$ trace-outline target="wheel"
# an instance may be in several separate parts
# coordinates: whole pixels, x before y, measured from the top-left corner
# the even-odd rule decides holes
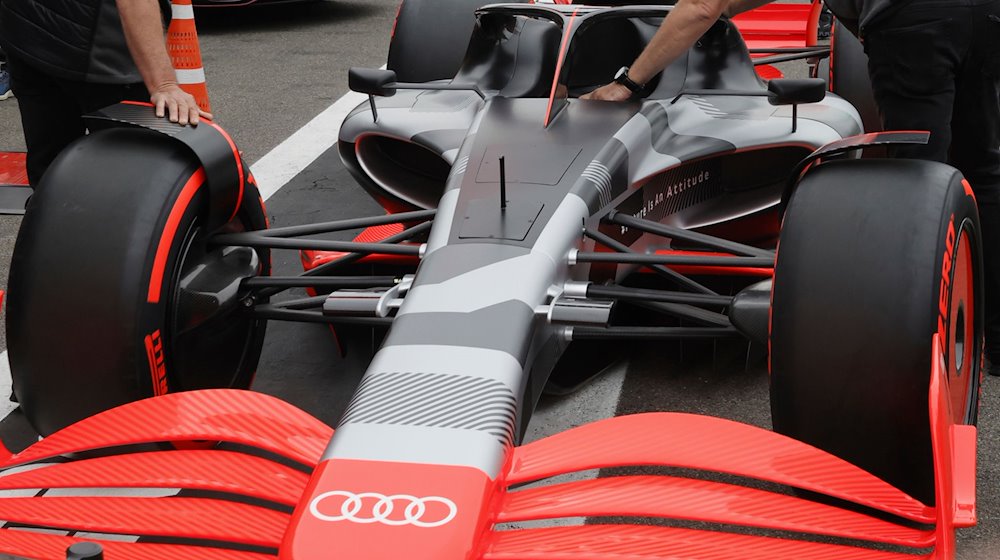
[[[404,82],[423,82],[454,78],[463,61],[475,23],[474,11],[490,2],[483,0],[402,0],[398,10],[388,52],[387,68],[396,72],[398,80]],[[516,0],[512,3],[526,2],[529,0]]]
[[[14,388],[27,419],[44,436],[71,423],[117,405],[166,392],[215,387],[249,387],[260,353],[266,323],[241,315],[243,294],[238,289],[243,278],[269,272],[269,254],[246,248],[212,246],[206,243],[210,233],[203,228],[209,197],[200,166],[182,145],[153,132],[134,129],[114,129],[93,134],[72,145],[54,162],[31,201],[17,239],[11,263],[7,320],[8,345]],[[236,215],[219,230],[230,231],[265,229],[266,220],[260,197],[250,179]]]
[[[772,294],[770,381],[772,418],[775,431],[806,442],[856,464],[929,505],[935,503],[928,402],[933,333],[941,333],[948,370],[948,389],[956,423],[974,424],[977,420],[983,341],[981,241],[978,214],[972,192],[956,169],[939,163],[911,160],[851,160],[825,163],[806,175],[791,199],[782,228]]]
[[[868,58],[860,41],[835,18],[831,27],[830,36],[831,53],[829,58],[821,59],[816,70],[816,76],[827,80],[829,90],[848,101],[857,109],[861,117],[865,132],[877,132],[882,131],[881,119],[874,97],[868,71]]]

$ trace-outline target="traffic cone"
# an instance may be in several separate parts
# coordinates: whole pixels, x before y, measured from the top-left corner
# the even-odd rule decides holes
[[[210,112],[210,106],[205,76],[196,29],[193,9],[191,0],[171,0],[172,14],[172,19],[167,31],[167,49],[177,76],[180,87],[185,91],[194,96],[200,108],[206,112]]]

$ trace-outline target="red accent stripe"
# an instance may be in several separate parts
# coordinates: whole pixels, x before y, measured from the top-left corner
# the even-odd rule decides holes
[[[225,138],[231,149],[238,168],[239,184],[239,194],[232,214],[229,219],[230,221],[235,218],[241,206],[244,195],[245,187],[245,174],[242,159],[235,143],[227,132],[214,123],[206,119],[206,124],[214,128]]]
[[[23,152],[8,152],[0,151],[0,185],[28,186],[28,177],[26,167],[26,154]]]
[[[579,10],[574,10],[567,24],[560,49],[557,65],[553,79],[552,85],[546,111],[544,126],[548,126],[552,117],[551,113],[556,92],[564,61],[569,41],[572,34],[573,24]]]
[[[975,202],[976,198],[974,192],[968,180],[963,178],[962,183],[964,188],[964,192],[969,196],[971,196]]]
[[[205,179],[204,168],[199,168],[186,182],[168,217],[166,225],[163,231],[156,251],[152,270],[147,298],[148,303],[157,304],[160,300],[164,275],[172,241],[177,232],[181,218],[187,209],[194,195],[204,183]]]
[[[744,276],[752,276],[769,277],[773,276],[773,269],[760,267],[733,267],[690,265],[668,265],[669,268],[682,274],[697,275]],[[727,253],[704,251],[681,250],[658,250],[653,254],[662,255],[693,256],[737,256]]]

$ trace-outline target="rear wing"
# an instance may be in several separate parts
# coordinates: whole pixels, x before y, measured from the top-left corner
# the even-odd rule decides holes
[[[769,4],[740,14],[731,19],[740,31],[749,49],[756,50],[809,47],[818,45],[818,27],[822,6],[820,0],[813,0],[811,4]]]

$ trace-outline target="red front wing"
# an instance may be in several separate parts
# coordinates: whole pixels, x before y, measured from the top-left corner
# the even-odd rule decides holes
[[[507,468],[495,481],[476,469],[434,465],[343,460],[319,461],[333,430],[300,410],[267,395],[230,389],[173,394],[128,404],[70,426],[14,456],[4,452],[0,490],[48,489],[22,497],[0,496],[0,517],[9,523],[0,533],[0,552],[33,558],[64,559],[67,546],[82,539],[101,543],[108,559],[177,558],[194,559],[329,558],[412,559],[515,559],[730,558],[893,559],[954,558],[954,528],[975,524],[975,427],[952,425],[944,390],[940,351],[935,337],[930,406],[938,492],[938,507],[928,507],[850,464],[804,444],[765,430],[717,418],[677,413],[649,413],[599,421],[510,450]],[[550,479],[561,474],[620,466],[664,466],[718,473],[767,483],[762,489],[708,479],[646,474],[561,482]],[[701,522],[705,529],[610,523],[541,527],[534,521],[579,517],[665,519]],[[775,487],[800,488],[864,506],[847,509],[775,491]],[[180,489],[179,496],[107,495],[106,488]],[[108,537],[74,537],[29,531],[22,528],[99,533]],[[732,531],[733,526],[771,531],[765,536]],[[118,535],[139,535],[143,543],[117,542]],[[205,441],[223,444],[206,450]]]

